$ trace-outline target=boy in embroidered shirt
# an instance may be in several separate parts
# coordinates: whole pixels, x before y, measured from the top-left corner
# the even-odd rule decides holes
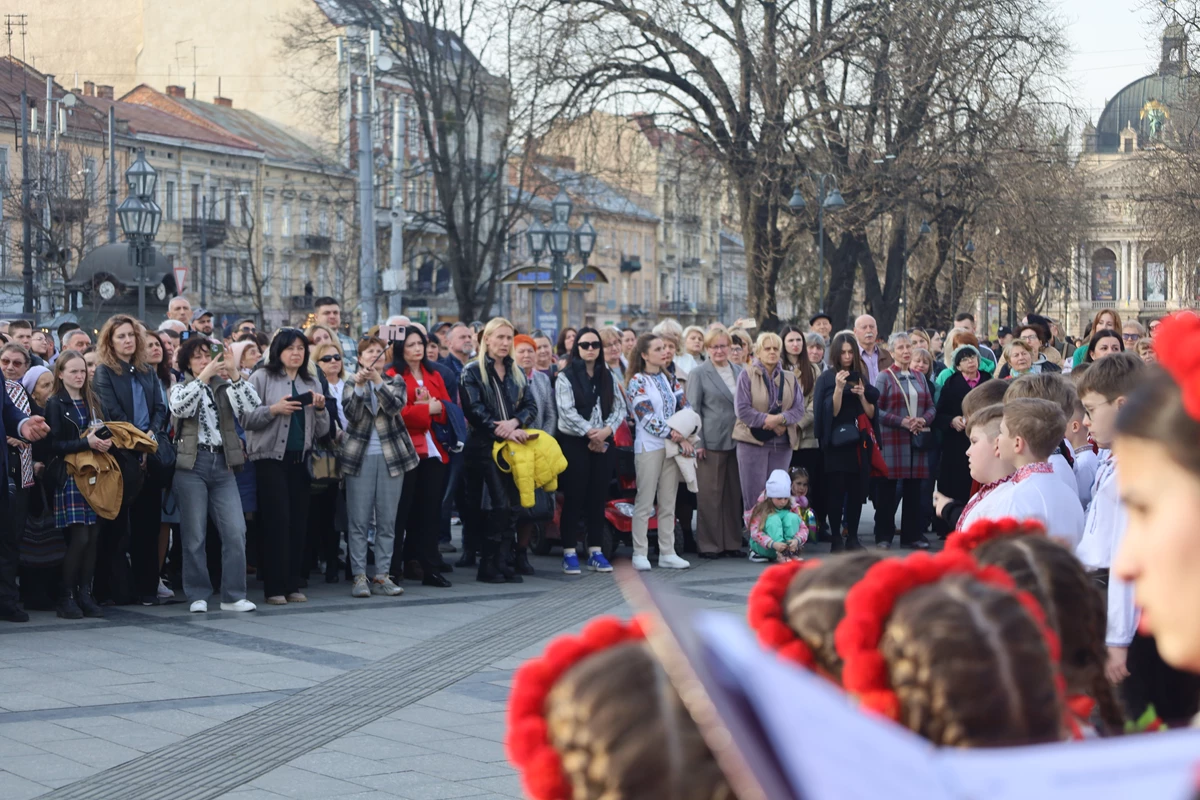
[[[999,501],[1006,490],[1006,479],[1014,470],[1012,464],[1001,458],[995,445],[1003,415],[1003,405],[998,403],[978,409],[969,417],[966,431],[971,443],[967,452],[971,476],[974,481],[980,484],[980,489],[965,503],[957,503],[939,493],[935,493],[935,504],[939,516],[947,522],[953,530],[963,530],[974,520],[980,518],[989,506]]]
[[[990,518],[1011,517],[1018,519],[1038,519],[1045,523],[1048,534],[1073,549],[1083,535],[1084,515],[1075,493],[1064,495],[1062,483],[1054,473],[1048,459],[1061,442],[1066,423],[1065,415],[1054,402],[1036,398],[1006,399],[997,445],[1000,457],[1012,463],[1016,469],[1010,481],[1012,489],[1006,494],[1004,507],[989,512]]]
[[[1132,585],[1107,574],[1126,530],[1126,511],[1119,497],[1115,465],[1111,451],[1118,412],[1143,375],[1145,368],[1143,362],[1133,353],[1117,353],[1094,362],[1079,382],[1079,393],[1087,415],[1084,421],[1101,450],[1082,539],[1075,550],[1076,555],[1097,582],[1107,587],[1107,616],[1106,643],[1108,650],[1107,676],[1112,683],[1124,682],[1120,689],[1129,706],[1133,694],[1145,694],[1138,691],[1138,684],[1154,680],[1154,675],[1131,674],[1126,665],[1128,650],[1136,635],[1138,615],[1134,602]],[[1135,719],[1141,709],[1127,708]]]
[[[1074,385],[1069,378],[1057,373],[1039,373],[1022,376],[1012,381],[1005,395],[1005,401],[1020,398],[1036,398],[1050,401],[1060,408],[1065,420],[1069,420],[1073,413],[1077,395]],[[1080,492],[1074,469],[1073,454],[1065,444],[1067,426],[1065,422],[1063,429],[1059,434],[1059,441],[1047,460],[1053,468],[1054,473],[1069,491],[1069,495],[1078,501]]]
[[[1088,436],[1088,429],[1085,424],[1086,410],[1076,393],[1075,407],[1067,426],[1066,442],[1070,446],[1074,460],[1074,471],[1076,476],[1081,504],[1086,512],[1090,504],[1092,496],[1092,487],[1100,458],[1093,448]]]

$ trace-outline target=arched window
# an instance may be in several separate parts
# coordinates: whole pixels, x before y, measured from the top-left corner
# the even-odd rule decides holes
[[[1091,259],[1092,301],[1108,302],[1115,301],[1117,297],[1117,279],[1116,256],[1110,249],[1102,248],[1093,252]]]
[[[1160,250],[1148,250],[1143,259],[1143,299],[1147,302],[1166,302],[1168,289],[1166,258]]]

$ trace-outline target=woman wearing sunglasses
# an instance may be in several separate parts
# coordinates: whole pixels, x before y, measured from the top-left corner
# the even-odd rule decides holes
[[[339,557],[341,532],[336,529],[337,509],[341,483],[313,485],[310,497],[306,554],[306,576],[317,566],[318,559],[324,562],[325,583],[336,583],[339,579]],[[318,378],[330,409],[331,430],[330,435],[335,442],[341,438],[348,425],[343,398],[346,381],[345,363],[339,340],[334,336],[322,337],[322,342],[312,346],[312,371]],[[326,331],[325,326],[314,326],[314,333]]]

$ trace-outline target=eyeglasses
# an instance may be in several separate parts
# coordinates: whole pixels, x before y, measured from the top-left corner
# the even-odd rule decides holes
[[[338,362],[342,361],[342,356],[337,354],[331,354],[324,356],[320,357],[319,360],[321,363],[325,363]]]
[[[1140,335],[1136,333],[1122,333],[1122,339],[1127,342],[1136,342],[1140,339]]]
[[[602,345],[597,341],[589,341],[585,342],[578,342],[578,347],[582,350],[591,350],[600,349]]]

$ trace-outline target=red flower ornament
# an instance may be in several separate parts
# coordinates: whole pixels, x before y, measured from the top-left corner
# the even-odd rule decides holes
[[[1184,311],[1169,316],[1162,320],[1154,340],[1154,349],[1159,363],[1181,388],[1185,412],[1195,420],[1200,421],[1200,318],[1194,312]]]
[[[952,532],[946,541],[945,551],[958,551],[970,553],[985,543],[997,539],[1013,536],[1030,535],[1045,536],[1047,532],[1044,523],[1035,519],[1020,520],[1010,517],[998,519],[985,519],[977,521],[964,531]]]
[[[769,566],[762,574],[749,594],[747,614],[749,627],[754,630],[760,643],[786,660],[810,670],[815,668],[815,658],[810,648],[787,623],[784,604],[788,588],[793,578],[803,570],[819,566],[820,562],[814,559],[794,561]]]

